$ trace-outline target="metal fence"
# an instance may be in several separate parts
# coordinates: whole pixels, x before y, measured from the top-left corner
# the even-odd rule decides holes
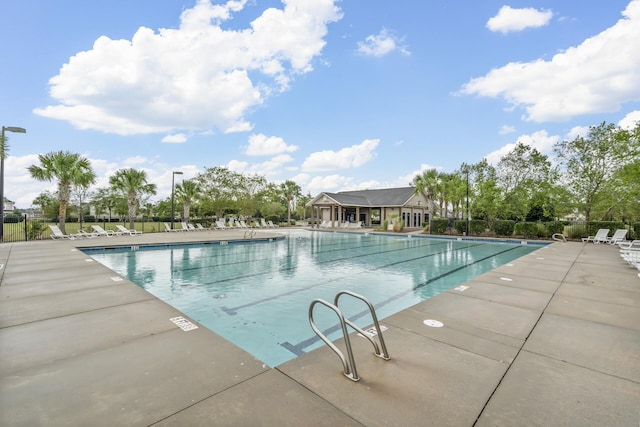
[[[7,215],[5,219],[2,238],[2,242],[12,242],[50,239],[52,234],[49,225],[57,224],[49,218],[23,215]],[[628,230],[626,239],[640,239],[640,222],[635,223],[618,221],[593,221],[589,222],[581,221],[565,222],[563,235],[570,240],[578,240],[584,237],[595,235],[596,231],[601,228],[608,228],[611,236],[616,229],[624,228]],[[66,223],[66,233],[74,233],[80,230],[91,231],[91,225],[100,225],[105,229],[114,228],[115,224],[120,224],[128,228],[129,223],[125,220],[104,218],[90,222],[79,222],[75,217]],[[171,219],[164,218],[155,220],[136,220],[136,229],[145,233],[164,232],[164,222],[169,223]],[[192,221],[201,221],[207,226],[211,223],[212,219],[192,219]]]
[[[2,239],[3,242],[13,242],[51,239],[52,233],[48,225],[54,225],[58,223],[52,222],[50,218],[22,215],[23,216],[12,215],[5,218]],[[99,220],[88,222],[79,222],[75,219],[66,223],[66,230],[68,234],[77,232],[78,230],[91,231],[91,225],[99,225],[106,229],[116,227],[110,226],[117,224],[122,225],[128,228],[129,223],[120,219],[110,221],[107,217]],[[136,220],[136,229],[148,233],[164,231],[164,227],[163,220],[151,221],[153,220]]]

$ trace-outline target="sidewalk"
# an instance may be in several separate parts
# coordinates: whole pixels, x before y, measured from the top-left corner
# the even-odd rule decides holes
[[[339,359],[326,346],[272,369],[202,326],[186,333],[169,320],[182,314],[78,251],[74,245],[146,244],[163,242],[244,239],[242,232],[164,233],[107,239],[0,244],[0,426],[98,426],[197,425],[270,426],[328,425],[333,426],[419,425],[434,426],[640,426],[640,281],[636,271],[623,262],[614,246],[576,243],[555,243],[381,321],[386,326],[385,339],[392,360],[386,361],[374,357],[368,342],[355,336],[352,341],[360,382],[345,379]],[[441,329],[424,325],[427,318],[443,322]]]

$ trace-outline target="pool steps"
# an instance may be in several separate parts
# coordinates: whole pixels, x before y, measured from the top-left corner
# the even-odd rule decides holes
[[[322,299],[316,299],[311,302],[309,309],[309,319],[311,327],[318,336],[323,341],[337,354],[342,363],[345,376],[355,382],[359,381],[356,365],[347,328],[348,325],[369,341],[374,346],[374,355],[385,360],[391,360],[388,353],[374,307],[366,297],[347,290],[344,290],[335,295],[334,305]],[[340,297],[344,295],[348,295],[366,303],[370,311],[373,320],[380,346],[375,342],[370,333],[366,332],[349,320],[345,318],[338,306]],[[339,318],[343,334],[348,357],[348,362],[341,350],[325,336],[316,325],[313,319],[313,311],[316,304],[324,305],[335,312]]]

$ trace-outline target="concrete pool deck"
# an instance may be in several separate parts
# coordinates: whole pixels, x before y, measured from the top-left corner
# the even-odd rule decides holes
[[[389,329],[383,334],[392,360],[385,361],[373,356],[369,342],[355,336],[351,339],[360,382],[353,382],[343,376],[339,358],[325,346],[272,369],[204,327],[185,332],[169,320],[183,314],[85,255],[75,247],[150,244],[166,242],[243,239],[244,232],[235,230],[192,233],[155,233],[132,237],[10,243],[0,244],[0,425],[7,426],[116,426],[189,426],[200,425],[261,426],[329,425],[333,426],[418,425],[447,426],[640,426],[640,277],[620,258],[617,248],[606,244],[554,243],[381,321]],[[444,323],[440,329],[424,325],[426,318]]]

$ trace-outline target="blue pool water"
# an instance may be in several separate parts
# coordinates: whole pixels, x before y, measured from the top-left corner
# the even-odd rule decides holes
[[[328,232],[294,231],[284,239],[267,239],[254,243],[192,244],[121,249],[95,249],[85,250],[90,256],[205,326],[249,352],[269,366],[274,367],[303,353],[323,345],[309,326],[308,311],[310,303],[318,297],[332,303],[336,292],[349,289],[368,298],[375,307],[379,320],[535,250],[539,245],[466,240]],[[316,323],[332,340],[341,336],[336,314],[322,306],[317,306],[313,316]],[[340,309],[361,328],[372,324],[366,305],[359,301],[340,300]]]

